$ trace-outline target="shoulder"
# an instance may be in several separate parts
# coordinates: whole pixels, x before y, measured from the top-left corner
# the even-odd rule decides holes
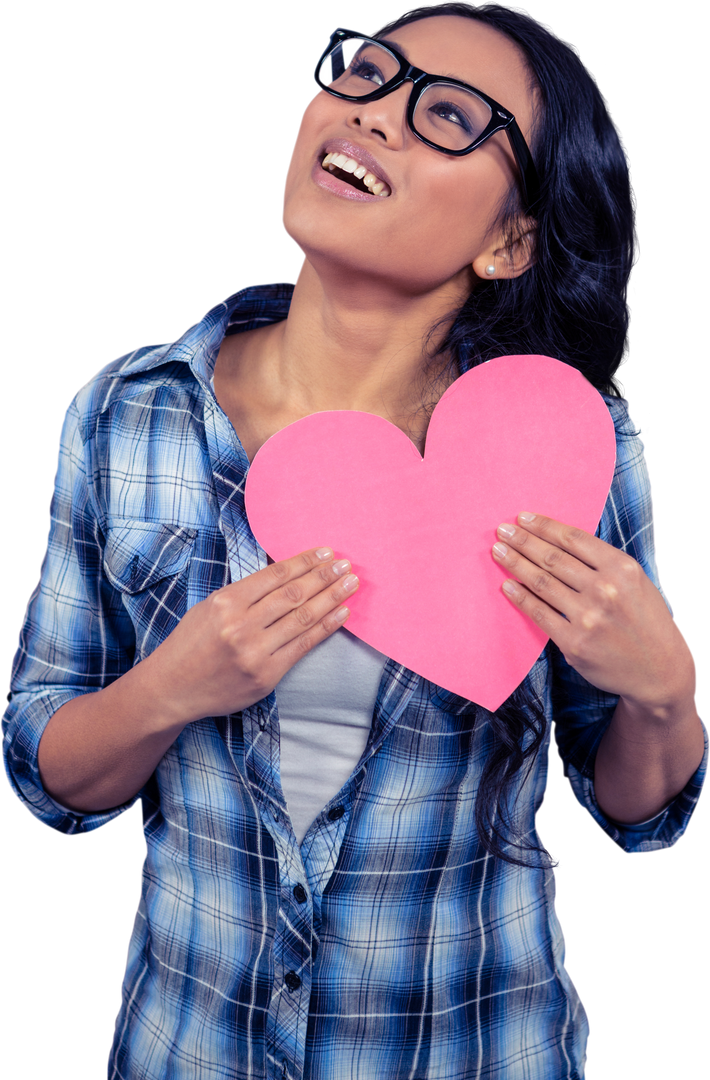
[[[81,388],[73,399],[70,410],[77,418],[83,441],[89,441],[96,432],[98,422],[103,414],[129,400],[154,395],[156,391],[171,388],[188,397],[194,394],[196,382],[187,363],[171,359],[172,345],[167,344],[140,348],[109,363]]]
[[[628,401],[624,398],[616,397],[603,393],[601,395],[610,413],[615,429],[617,445],[617,453],[620,444],[630,439],[636,439],[642,451],[643,447],[638,438],[640,432],[630,417]]]
[[[650,500],[650,486],[644,456],[644,446],[638,429],[630,416],[627,400],[620,398],[613,398],[603,395],[614,424],[616,443],[616,461],[612,491],[623,492],[625,499],[636,497]]]

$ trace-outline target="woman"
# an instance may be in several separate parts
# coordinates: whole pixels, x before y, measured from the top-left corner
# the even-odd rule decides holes
[[[528,23],[495,8],[483,13],[450,6],[387,29],[388,50],[356,76],[375,86],[387,57],[457,81],[513,111],[522,133],[508,140],[501,130],[462,157],[417,114],[403,122],[411,82],[341,97],[321,93],[306,113],[286,186],[286,224],[308,257],[290,306],[284,292],[254,291],[211,316],[171,351],[144,350],[95,383],[70,414],[45,597],[57,587],[59,608],[78,602],[59,586],[69,576],[81,581],[82,620],[64,616],[73,659],[88,657],[82,690],[58,675],[57,640],[51,644],[57,689],[52,700],[28,689],[34,646],[21,659],[9,717],[15,781],[58,828],[94,827],[142,790],[149,848],[145,885],[112,1058],[115,1075],[164,1075],[169,1069],[222,1068],[222,1075],[507,1075],[582,1076],[586,1024],[563,968],[544,855],[530,834],[544,721],[540,698],[548,684],[558,697],[554,714],[577,794],[627,849],[672,841],[682,829],[699,780],[703,736],[692,702],[692,662],[655,588],[633,560],[603,542],[536,518],[501,525],[494,555],[511,573],[511,601],[535,616],[573,665],[551,646],[520,693],[495,717],[437,691],[390,663],[359,651],[366,683],[378,673],[379,692],[369,747],[345,788],[330,791],[300,853],[278,780],[278,720],[272,688],[285,686],[295,711],[306,692],[287,675],[297,660],[340,628],[358,581],[324,548],[262,571],[236,495],[248,461],[268,435],[303,415],[324,408],[358,408],[388,416],[422,446],[432,401],[465,365],[548,335],[549,350],[581,368],[598,387],[611,392],[625,332],[623,294],[629,263],[629,202],[621,154],[599,101],[568,53]],[[609,511],[601,533],[628,547],[653,575],[645,512],[629,506],[624,525]],[[553,74],[563,59],[578,82],[578,128],[565,136]],[[622,405],[609,401],[620,435],[617,493],[634,493],[627,474],[640,468]],[[401,758],[434,779],[396,798]],[[564,312],[572,291],[553,255],[586,287],[573,321]],[[428,761],[423,736],[435,732],[454,739],[455,751]],[[573,144],[593,131],[604,152],[596,171]],[[42,637],[51,618],[46,598],[37,601],[27,639]],[[460,104],[445,113],[442,98],[432,107],[436,121],[461,127]],[[347,180],[363,166],[371,193],[359,191]],[[447,811],[468,801],[466,828]],[[190,399],[189,427],[170,427]],[[532,144],[540,176],[529,167],[523,139]],[[214,897],[238,881],[239,901]],[[149,438],[140,428],[148,408],[153,426]],[[403,828],[394,847],[394,816]]]

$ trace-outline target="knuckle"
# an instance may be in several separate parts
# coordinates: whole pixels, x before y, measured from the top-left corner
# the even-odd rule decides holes
[[[299,655],[302,656],[309,652],[315,643],[312,634],[308,633],[304,633],[297,638],[294,643],[295,648]]]
[[[312,573],[316,578],[323,582],[324,585],[328,585],[332,584],[333,578],[333,573],[332,566],[319,566],[312,571]]]
[[[210,594],[208,598],[208,602],[213,611],[213,615],[222,616],[232,608],[232,598],[230,594],[229,586],[217,590]]]
[[[295,606],[301,603],[303,599],[303,591],[300,585],[295,581],[291,581],[282,587],[282,596]]]
[[[314,551],[306,551],[299,554],[297,558],[304,569],[309,570],[318,564],[319,560]]]
[[[582,656],[575,642],[571,642],[564,651],[563,654],[565,660],[571,667],[576,668],[582,661]]]
[[[314,620],[313,613],[307,605],[303,605],[295,609],[294,614],[298,624],[306,628],[311,627]]]
[[[526,606],[528,595],[522,588],[518,587],[514,594],[508,594],[509,598],[518,606],[522,608]]]
[[[608,609],[614,606],[614,604],[618,597],[618,590],[616,586],[612,581],[602,580],[596,583],[595,592],[596,603],[602,608]]]
[[[536,573],[533,580],[533,588],[535,592],[545,592],[551,590],[553,580],[550,574],[544,571]]]
[[[244,630],[244,621],[241,619],[231,619],[227,621],[223,619],[217,627],[216,631],[219,639],[222,643],[230,647],[234,647],[239,642]]]
[[[325,639],[330,636],[333,630],[333,626],[329,625],[329,616],[324,616],[313,621],[309,629],[301,634],[297,640],[298,646],[304,653],[308,652]]]
[[[528,613],[535,623],[542,624],[545,620],[545,611],[543,607],[534,603],[530,607]]]
[[[563,545],[567,547],[574,547],[580,543],[585,536],[583,530],[570,526],[565,526],[562,531],[561,537]]]
[[[261,660],[261,656],[258,649],[253,644],[247,644],[240,649],[239,658],[239,665],[243,674],[253,682],[258,681],[260,676]]]
[[[509,547],[505,560],[506,567],[510,570],[514,570],[515,567],[519,565],[521,558],[512,547]]]
[[[544,565],[550,568],[554,568],[558,566],[564,557],[564,553],[557,547],[550,547],[545,553],[543,559]]]
[[[290,577],[289,565],[285,562],[274,562],[269,568],[272,577],[278,582],[282,582]]]
[[[640,579],[643,573],[641,566],[633,557],[625,554],[623,559],[620,562],[620,569],[626,579],[633,582]]]
[[[264,625],[269,625],[284,616],[283,605],[279,602],[279,598],[277,594],[273,593],[263,598],[260,602],[260,606],[264,614]]]
[[[585,631],[590,632],[596,631],[603,619],[603,614],[597,606],[592,608],[588,608],[584,613],[581,620],[582,625]]]

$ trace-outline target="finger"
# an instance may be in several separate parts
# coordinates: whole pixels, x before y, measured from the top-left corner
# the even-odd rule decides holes
[[[349,606],[341,605],[329,613],[308,630],[287,642],[272,655],[271,660],[276,672],[275,681],[279,681],[287,671],[314,647],[329,637],[338,629],[345,624],[350,614]]]
[[[527,616],[550,638],[558,645],[563,653],[570,634],[570,624],[562,615],[543,600],[531,592],[519,582],[510,579],[503,582],[502,589],[509,600],[521,611]]]
[[[513,575],[530,591],[558,612],[570,618],[576,613],[579,602],[579,593],[542,567],[526,558],[513,548],[499,541],[492,548],[493,559],[509,573]]]
[[[333,550],[329,547],[321,547],[306,550],[288,559],[272,563],[265,568],[226,587],[231,590],[238,589],[242,597],[249,606],[256,604],[266,596],[293,580],[300,578],[313,570],[329,566],[333,559]]]
[[[583,530],[548,517],[530,512],[518,513],[518,523],[528,532],[567,552],[594,570],[600,569],[607,559],[609,547],[605,542]]]
[[[546,598],[560,594],[554,586],[562,583],[565,589],[571,589],[579,593],[588,586],[595,571],[557,546],[524,530],[505,523],[498,527],[499,540],[493,545],[492,554],[498,564],[505,567],[526,584],[530,585],[533,590]]]
[[[297,650],[306,652],[326,636],[333,633],[341,623],[334,618],[339,608],[350,604],[350,597],[358,591],[360,581],[351,573],[338,577],[335,569],[332,567],[314,571],[312,575],[289,582],[281,589],[264,598],[257,609],[259,622],[268,632],[269,653],[273,654],[298,639]],[[324,589],[322,583],[314,585],[310,595],[307,588],[316,578],[329,581],[329,588]]]
[[[313,568],[299,577],[292,578],[275,590],[266,595],[250,607],[250,613],[259,629],[266,629],[307,603],[314,597],[342,581],[351,571],[351,563],[346,559],[335,560]]]

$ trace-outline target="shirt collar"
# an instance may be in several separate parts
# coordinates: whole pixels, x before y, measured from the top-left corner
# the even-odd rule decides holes
[[[172,362],[187,363],[200,383],[208,385],[213,373],[218,352],[225,336],[284,320],[288,314],[294,286],[286,283],[250,287],[240,291],[210,310],[201,321],[193,326],[173,344],[148,350],[142,350],[118,371],[114,372],[114,377],[125,377],[146,372]]]

